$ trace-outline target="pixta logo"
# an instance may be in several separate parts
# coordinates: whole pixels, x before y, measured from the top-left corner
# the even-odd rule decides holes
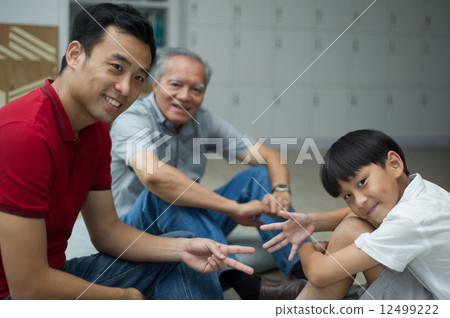
[[[169,161],[171,154],[170,147],[164,144],[173,137],[172,136],[166,135],[162,135],[162,133],[158,131],[153,131],[148,127],[142,129],[127,140],[126,145],[126,157],[130,159],[132,155],[140,153],[154,153],[156,148],[161,147],[165,147],[164,156],[156,163],[151,160],[153,157],[146,160],[147,156],[136,156],[135,169],[151,174],[154,174],[155,164],[157,168],[159,168]]]
[[[247,137],[241,138],[192,138],[192,145],[183,145],[183,151],[176,154],[178,156],[183,156],[183,162],[189,166],[201,165],[205,163],[204,158],[207,160],[222,159],[227,160],[229,164],[238,164],[238,156],[240,164],[248,164],[252,162],[259,165],[263,165],[267,164],[260,149],[264,143],[274,149],[280,152],[281,164],[285,164],[289,145],[297,149],[301,145],[300,149],[295,162],[296,165],[302,164],[306,160],[316,160],[317,164],[324,164],[323,158],[313,138],[306,138],[303,140],[296,138],[259,138],[256,142],[252,139]],[[126,144],[127,158],[131,158],[135,155],[133,165],[134,169],[148,173],[153,174],[155,170],[172,160],[178,158],[171,158],[171,146],[174,147],[174,141],[170,141],[173,137],[151,129],[147,127],[141,130],[128,139]],[[152,153],[157,155],[159,160],[154,162]]]
[[[200,156],[204,156],[208,159],[227,159],[229,164],[236,164],[236,147],[239,139],[235,138],[222,139],[224,138],[193,138],[193,164],[200,164]],[[270,138],[268,141],[267,138],[260,138],[255,143],[249,138],[240,138],[240,140],[245,146],[247,151],[241,160],[241,164],[248,164],[252,160],[258,164],[263,165],[267,163],[261,154],[259,150],[263,144],[265,144],[274,149],[278,148],[281,155],[281,164],[286,164],[288,145],[295,146],[299,146],[299,138]],[[295,162],[296,165],[301,164],[306,160],[314,160],[310,152],[314,155],[317,164],[324,164],[323,158],[313,138],[305,138],[302,144],[298,155]],[[201,145],[214,145],[215,152],[211,153],[202,153],[201,149]],[[228,144],[228,156],[225,155],[223,144]]]

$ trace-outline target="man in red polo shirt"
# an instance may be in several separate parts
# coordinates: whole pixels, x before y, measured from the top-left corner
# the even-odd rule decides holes
[[[167,299],[222,299],[222,291],[216,275],[208,274],[229,266],[251,273],[252,269],[227,257],[228,253],[253,252],[251,248],[223,245],[207,239],[189,238],[190,233],[172,233],[165,237],[151,236],[119,221],[116,214],[111,193],[110,158],[111,143],[107,123],[111,122],[135,101],[147,76],[155,49],[152,26],[132,7],[100,4],[80,13],[75,20],[71,40],[62,62],[60,74],[54,81],[47,80],[44,86],[0,108],[0,299],[140,299],[144,298]],[[65,261],[65,248],[80,209],[95,247],[102,253],[77,259]]]

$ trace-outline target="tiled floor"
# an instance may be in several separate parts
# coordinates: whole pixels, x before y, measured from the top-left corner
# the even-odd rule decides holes
[[[300,165],[294,164],[298,155],[298,151],[289,151],[287,160],[291,177],[291,184],[293,196],[293,204],[297,211],[305,212],[306,213],[330,210],[345,206],[344,200],[331,198],[321,186],[319,178],[319,166],[315,160],[306,161]],[[439,185],[445,189],[450,190],[450,147],[444,148],[408,148],[404,149],[408,168],[411,173],[418,172],[426,179]],[[214,189],[225,183],[237,173],[247,167],[239,164],[233,165],[229,165],[225,162],[221,160],[209,160],[204,179],[200,182],[210,189]],[[275,270],[264,274],[271,278],[280,280],[284,279],[284,275],[280,272]],[[257,235],[256,229],[252,228],[245,228],[240,226],[235,230],[247,233],[253,233]],[[233,290],[229,290],[225,294],[226,299],[239,299],[239,297]],[[323,233],[314,235],[318,240],[327,239],[330,233]],[[325,150],[320,152],[324,154]]]

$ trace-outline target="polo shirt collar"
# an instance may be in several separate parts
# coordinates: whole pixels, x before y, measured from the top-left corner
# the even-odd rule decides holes
[[[156,121],[159,123],[157,124],[163,124],[167,121],[168,121],[159,108],[156,103],[154,93],[153,91],[147,98],[149,101],[154,113]]]
[[[414,199],[424,190],[425,186],[425,184],[420,174],[416,173],[409,176],[409,177],[411,181],[406,188],[399,202],[399,203],[409,201]]]
[[[53,110],[60,130],[64,141],[66,142],[71,141],[76,141],[77,139],[76,135],[75,135],[71,126],[70,120],[54,88],[50,85],[55,81],[51,79],[46,79],[44,86],[40,88],[43,92],[49,99],[52,105]]]

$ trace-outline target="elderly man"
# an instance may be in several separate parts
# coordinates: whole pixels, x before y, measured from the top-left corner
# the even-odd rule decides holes
[[[278,210],[291,208],[291,195],[289,185],[289,173],[278,152],[258,143],[206,109],[201,107],[212,70],[201,57],[183,47],[158,49],[155,64],[152,69],[153,79],[153,92],[146,98],[137,102],[112,125],[111,134],[113,142],[112,157],[113,192],[118,212],[124,222],[156,235],[178,230],[188,230],[201,237],[211,238],[219,242],[226,243],[226,237],[237,224],[258,227],[262,224],[275,222]],[[243,160],[255,166],[242,172],[221,188],[213,192],[198,183],[205,170],[207,151],[219,151],[228,161]],[[222,273],[221,282],[234,287],[243,298],[261,299],[260,292],[267,295],[266,285],[270,285],[270,298],[288,297],[278,295],[278,285],[255,276],[250,277],[232,270]],[[277,264],[286,275],[303,278],[298,256],[291,262],[287,261],[291,247],[287,246],[273,255]],[[276,236],[276,231],[259,231],[264,242]],[[286,290],[285,286],[280,285],[279,289]]]

